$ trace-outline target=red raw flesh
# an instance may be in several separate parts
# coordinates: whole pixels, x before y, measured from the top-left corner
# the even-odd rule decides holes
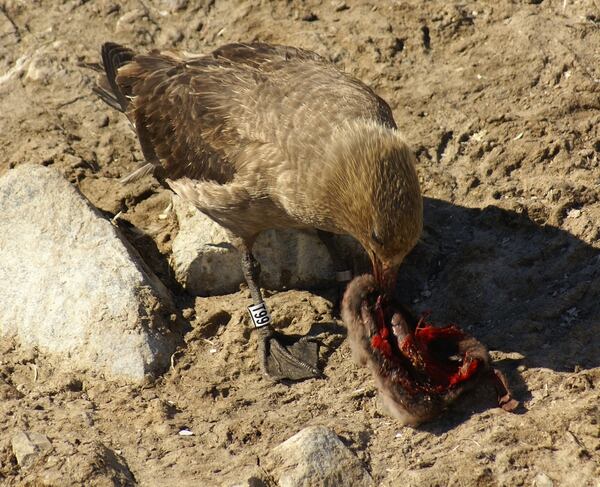
[[[414,333],[404,338],[400,345],[400,350],[405,359],[409,360],[412,365],[423,370],[429,379],[431,384],[414,384],[415,388],[428,392],[442,393],[452,387],[469,380],[479,369],[480,360],[470,358],[464,355],[461,362],[441,362],[431,355],[428,345],[435,340],[445,340],[457,342],[463,339],[466,335],[457,327],[452,325],[444,327],[435,327],[425,322],[425,317],[422,317],[418,324]],[[391,341],[394,337],[386,323],[381,297],[379,297],[375,305],[376,321],[378,328],[378,332],[372,336],[371,343],[372,348],[379,351],[385,359],[397,365],[401,357],[394,356]]]
[[[385,324],[385,318],[382,303],[382,296],[378,296],[375,307],[376,317],[376,322],[378,325],[378,333],[374,335],[371,340],[371,344],[373,348],[379,350],[388,360],[392,360],[392,349],[389,340],[390,333],[388,328]]]
[[[372,347],[379,350],[387,359],[392,359],[392,351],[391,346],[388,340],[389,330],[385,328],[378,333],[372,336],[371,343]]]
[[[444,339],[457,342],[461,340],[465,337],[464,333],[457,327],[453,325],[439,328],[426,323],[422,317],[415,331],[415,343],[419,352],[425,361],[425,367],[429,375],[440,385],[446,388],[456,385],[469,379],[477,372],[479,365],[479,360],[475,359],[470,359],[464,354],[461,367],[457,367],[453,364],[441,363],[435,360],[428,352],[429,349],[428,344],[434,340],[439,339]]]

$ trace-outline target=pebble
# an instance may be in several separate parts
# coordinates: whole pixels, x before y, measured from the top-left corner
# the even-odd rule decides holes
[[[51,449],[52,447],[51,443],[45,435],[39,433],[22,431],[13,436],[11,441],[12,449],[17,459],[17,463],[22,467],[27,467],[31,465],[42,455]]]
[[[158,44],[161,45],[170,46],[176,44],[180,42],[184,39],[184,34],[178,29],[174,27],[168,27],[161,31],[158,40]]]
[[[538,474],[537,474],[534,480],[534,486],[537,487],[552,487],[554,486],[554,482],[544,473],[540,473]]]
[[[115,27],[115,31],[120,32],[131,31],[135,22],[138,21],[148,14],[142,9],[134,9],[122,15],[117,21]]]
[[[166,9],[172,13],[185,9],[188,5],[188,0],[162,0],[160,3],[161,7]]]
[[[50,60],[45,54],[36,54],[30,61],[24,77],[26,81],[42,83],[43,84],[47,84],[49,80],[53,75],[54,69]]]

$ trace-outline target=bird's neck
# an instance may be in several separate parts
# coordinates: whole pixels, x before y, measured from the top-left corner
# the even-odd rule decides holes
[[[405,144],[396,130],[371,121],[356,121],[340,128],[334,132],[331,143],[325,152],[325,165],[327,172],[324,178],[324,182],[328,189],[332,212],[336,212],[335,218],[344,228],[344,233],[352,233],[357,226],[365,226],[371,223],[369,220],[372,215],[374,199],[379,186],[386,181],[380,181],[382,172],[381,165],[386,162],[386,155],[399,146]]]

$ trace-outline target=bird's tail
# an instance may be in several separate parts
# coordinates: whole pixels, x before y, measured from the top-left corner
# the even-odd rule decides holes
[[[121,112],[125,113],[130,102],[132,87],[129,83],[117,83],[117,77],[120,68],[132,63],[136,55],[133,51],[116,43],[108,42],[101,46],[102,65],[96,64],[88,66],[99,72],[93,91],[106,103],[113,108]],[[139,179],[148,174],[154,173],[156,168],[155,157],[153,151],[144,150],[144,146],[142,145],[146,158],[151,160],[137,169],[127,176],[121,179],[121,183],[125,184]],[[131,119],[130,120],[132,127],[135,132],[135,125]]]
[[[133,51],[116,43],[108,42],[103,44],[101,49],[102,61],[104,72],[98,76],[96,86],[92,89],[102,100],[112,107],[122,112],[125,112],[129,103],[129,98],[130,94],[125,92],[117,83],[116,79],[119,68],[131,62],[136,55]]]

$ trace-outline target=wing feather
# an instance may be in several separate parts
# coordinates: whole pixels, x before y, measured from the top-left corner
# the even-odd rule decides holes
[[[145,158],[158,169],[157,177],[175,179],[182,177],[210,180],[220,183],[229,182],[244,163],[244,149],[251,145],[270,144],[286,159],[299,161],[319,157],[319,144],[312,142],[327,140],[327,135],[346,121],[358,118],[372,119],[389,126],[395,126],[389,106],[362,83],[346,75],[315,53],[297,48],[255,43],[226,45],[208,55],[197,56],[171,51],[154,51],[145,55],[135,55],[128,60],[129,50],[118,50],[117,63],[126,60],[117,70],[114,91],[123,95],[127,102],[127,115],[135,126]]]

